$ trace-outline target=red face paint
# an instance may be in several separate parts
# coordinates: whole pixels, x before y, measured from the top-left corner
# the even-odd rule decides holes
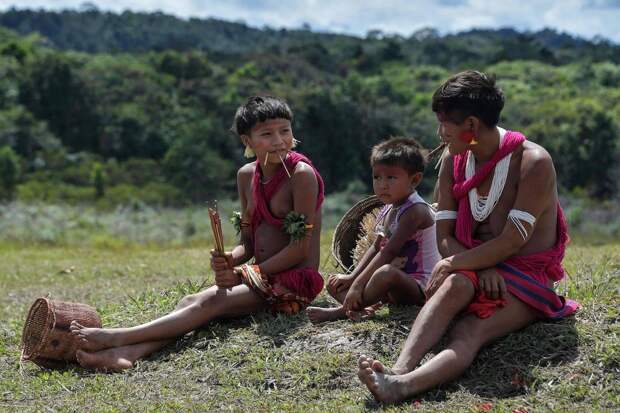
[[[465,143],[469,144],[470,143],[474,142],[476,137],[474,132],[470,130],[469,131],[465,131],[463,132],[459,135],[459,139]]]

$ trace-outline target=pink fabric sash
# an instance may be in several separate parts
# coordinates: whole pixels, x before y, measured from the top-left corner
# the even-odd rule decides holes
[[[276,173],[267,184],[263,185],[261,181],[263,173],[259,162],[257,162],[252,181],[252,190],[255,206],[252,218],[252,233],[254,233],[259,224],[264,221],[281,229],[284,220],[273,216],[269,208],[269,203],[274,194],[279,190],[285,179],[289,179],[283,166],[280,166]],[[291,151],[287,155],[284,161],[289,172],[293,173],[297,164],[303,162],[311,166],[317,179],[319,188],[316,209],[318,210],[324,199],[324,183],[322,178],[318,171],[307,157],[297,152]]]
[[[558,281],[564,277],[565,273],[561,263],[569,240],[567,224],[561,207],[558,202],[557,209],[557,237],[556,244],[549,250],[527,255],[509,257],[505,262],[498,264],[497,268],[507,282],[508,291],[523,301],[539,310],[547,317],[556,318],[571,314],[578,308],[579,304],[571,300],[565,300],[548,287],[549,280]],[[473,238],[473,231],[474,219],[471,212],[468,197],[468,191],[479,186],[493,170],[499,161],[520,146],[526,139],[520,132],[507,131],[501,146],[489,161],[473,176],[469,179],[465,180],[465,167],[468,153],[456,155],[453,162],[454,170],[454,179],[453,194],[458,203],[458,209],[455,234],[456,238],[460,243],[469,248],[474,248],[483,242]]]
[[[468,156],[468,152],[463,154],[454,156],[454,177],[453,196],[458,203],[458,207],[456,227],[456,237],[462,244],[469,248],[476,246],[475,242],[472,238],[473,232],[473,219],[467,194],[473,188],[477,188],[487,177],[494,169],[498,162],[506,156],[511,153],[525,141],[525,137],[521,134],[516,132],[507,131],[501,146],[487,163],[473,176],[467,180],[465,178],[465,168]]]

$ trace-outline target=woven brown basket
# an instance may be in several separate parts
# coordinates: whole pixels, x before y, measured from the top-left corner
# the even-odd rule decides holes
[[[76,362],[77,343],[69,329],[71,322],[74,320],[86,327],[95,327],[99,328],[102,326],[100,317],[94,308],[85,304],[58,301],[45,298],[37,298],[30,309],[23,330],[21,343],[22,361],[31,361],[43,367],[50,368],[62,367],[71,362]]]
[[[372,213],[378,208],[384,205],[374,194],[358,202],[342,217],[333,234],[331,250],[333,256],[340,267],[347,273],[351,272],[354,266],[353,257],[353,253],[360,235],[361,228],[361,224],[367,214]]]

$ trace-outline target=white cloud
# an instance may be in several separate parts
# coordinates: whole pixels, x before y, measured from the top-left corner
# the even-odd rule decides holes
[[[433,2],[418,0],[292,0],[285,2],[274,0],[117,0],[113,2],[98,0],[90,0],[103,10],[121,11],[127,9],[135,11],[152,11],[159,10],[182,17],[213,17],[228,20],[242,20],[251,26],[260,27],[264,26],[296,28],[307,22],[314,29],[363,35],[369,30],[375,29],[407,36],[423,27],[435,27],[442,33],[446,33],[477,28],[513,27],[519,30],[539,30],[546,27],[589,38],[599,35],[620,43],[620,0],[437,0]],[[81,0],[28,0],[28,7],[50,9],[77,8],[85,1]],[[0,9],[5,10],[12,6],[24,8],[24,1],[0,0]]]

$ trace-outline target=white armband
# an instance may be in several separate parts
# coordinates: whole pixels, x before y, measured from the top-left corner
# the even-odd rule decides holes
[[[452,220],[457,218],[457,211],[447,210],[440,210],[442,211],[437,211],[435,214],[435,221],[444,220]]]
[[[533,227],[536,221],[536,218],[527,212],[515,209],[511,209],[508,215],[508,218],[515,226],[524,240],[527,239],[528,234],[524,224],[520,221],[524,221],[529,224]]]
[[[378,236],[386,237],[386,233],[384,225],[380,224],[377,224],[375,227],[375,234]]]

